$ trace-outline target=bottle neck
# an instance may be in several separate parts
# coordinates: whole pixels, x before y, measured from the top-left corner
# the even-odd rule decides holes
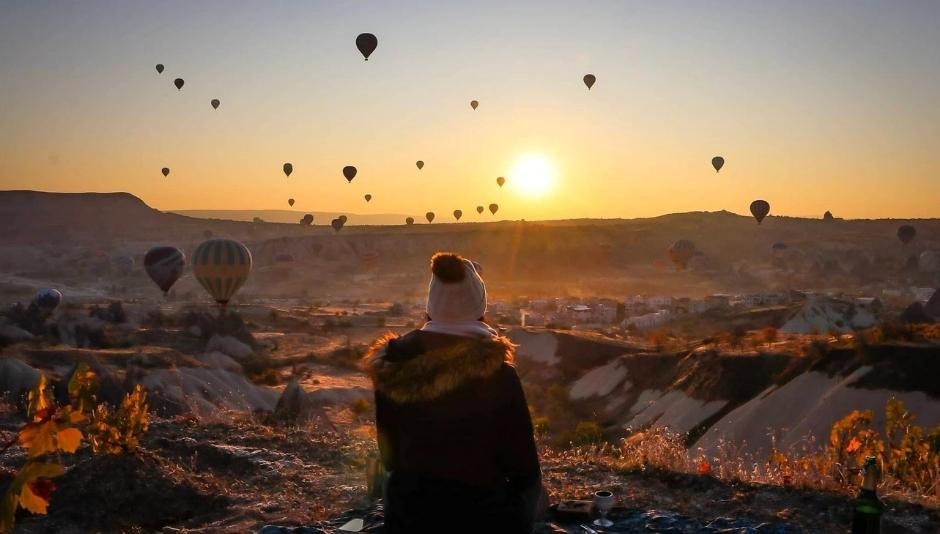
[[[871,466],[865,469],[862,487],[863,490],[867,490],[872,492],[876,492],[878,480],[877,473],[877,467]]]

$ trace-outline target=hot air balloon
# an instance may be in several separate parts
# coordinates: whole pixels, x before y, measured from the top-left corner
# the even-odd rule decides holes
[[[583,78],[584,83],[587,87],[590,90],[595,83],[596,81],[596,77],[592,74],[586,74]]]
[[[164,70],[164,65],[162,64],[156,64],[156,71],[161,75]]]
[[[478,101],[474,100],[473,99],[470,103],[471,108],[474,110],[476,110],[479,104]]]
[[[496,203],[491,203],[488,207],[490,212],[495,215],[496,212],[498,211],[499,207]]]
[[[504,177],[500,176],[501,177],[497,177],[496,182],[500,188],[502,188],[506,181]]]
[[[827,210],[824,214],[823,216],[823,220],[826,221],[830,221],[834,220],[834,216],[831,212]]]
[[[478,213],[478,214],[482,214],[485,208],[483,207],[485,206],[478,206],[477,205],[476,210]]]
[[[246,281],[250,273],[252,265],[252,259],[251,254],[247,247],[240,242],[228,239],[211,239],[200,244],[196,249],[193,256],[193,273],[198,281],[220,306],[223,311],[232,297]]]
[[[370,33],[362,33],[357,36],[356,41],[356,45],[361,54],[364,56],[365,61],[368,61],[369,57],[377,47],[377,40],[376,36]]]
[[[293,167],[291,163],[284,163],[283,166],[283,171],[287,177],[289,177],[293,171]]]
[[[409,216],[410,217],[406,217],[405,221],[407,225],[412,225],[414,222],[414,218]]]
[[[182,78],[177,78],[174,80],[174,84],[178,90],[181,90],[185,82]]]
[[[291,198],[289,198],[288,201],[289,206],[291,206],[292,207],[295,203],[295,199]]]
[[[424,163],[422,160],[418,160],[416,163],[416,165],[419,170],[423,169],[424,165]]]
[[[60,303],[63,295],[57,290],[52,288],[44,288],[38,290],[34,296],[33,301],[39,309],[48,313],[53,311]]]
[[[696,251],[695,246],[691,241],[684,239],[680,239],[671,245],[668,250],[669,258],[681,269],[685,269]]]
[[[428,222],[428,223],[432,223],[435,217],[435,216],[434,212],[430,212],[430,211],[426,213],[426,218]]]
[[[150,249],[144,257],[144,266],[146,271],[149,276],[163,292],[165,296],[182,274],[185,266],[185,256],[183,252],[176,247],[166,246],[159,246]]]
[[[455,218],[455,219],[459,221],[462,216],[462,210],[458,209],[456,210],[454,210],[453,214]]]
[[[338,232],[341,230],[345,223],[343,219],[340,218],[336,218],[331,221],[331,225],[334,230],[334,231]]]
[[[355,177],[357,173],[357,169],[353,166],[345,166],[342,171],[344,176],[347,180],[350,184]]]
[[[309,226],[313,224],[314,220],[314,216],[311,214],[305,214],[301,220],[299,221],[301,225],[305,226]]]
[[[770,210],[770,204],[763,200],[754,200],[750,205],[750,211],[759,224],[763,221],[765,217],[769,214]]]
[[[220,104],[220,100],[218,99],[212,99],[210,102],[211,106],[215,109],[219,109],[218,108]]]
[[[345,215],[340,215],[338,218],[345,224],[348,220],[348,217]]]
[[[901,242],[905,245],[909,244],[913,240],[916,235],[916,230],[913,226],[909,225],[901,225],[897,231],[897,236]]]
[[[165,167],[161,169],[162,174],[166,177],[167,177],[170,172],[170,169]]]
[[[715,169],[717,174],[724,165],[724,158],[720,156],[716,156],[712,158],[712,165]]]
[[[366,201],[366,202],[370,202],[372,198],[372,195],[370,194],[366,194],[365,193],[364,198]]]

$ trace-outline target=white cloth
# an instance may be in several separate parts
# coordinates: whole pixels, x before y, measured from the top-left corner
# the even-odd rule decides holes
[[[498,332],[484,322],[478,321],[442,321],[430,320],[421,329],[422,331],[466,337],[471,337],[492,338],[498,336]]]
[[[445,282],[432,275],[429,285],[428,297],[426,310],[429,317],[434,321],[457,322],[476,322],[483,317],[486,311],[486,291],[484,283],[473,263],[467,259],[463,259],[464,279],[458,282]]]

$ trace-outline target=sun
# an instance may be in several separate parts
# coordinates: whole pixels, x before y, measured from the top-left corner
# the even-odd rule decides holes
[[[540,154],[527,154],[519,158],[508,177],[514,189],[523,196],[531,198],[543,197],[551,192],[554,186],[555,178],[555,167],[549,159]]]

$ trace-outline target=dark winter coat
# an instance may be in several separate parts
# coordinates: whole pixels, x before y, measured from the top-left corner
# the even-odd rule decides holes
[[[535,509],[541,490],[541,476],[526,399],[513,364],[514,346],[505,338],[470,338],[415,330],[407,335],[379,340],[364,361],[375,387],[376,423],[382,462],[390,474],[386,492],[386,531],[390,533],[453,532],[488,532],[531,533]]]

